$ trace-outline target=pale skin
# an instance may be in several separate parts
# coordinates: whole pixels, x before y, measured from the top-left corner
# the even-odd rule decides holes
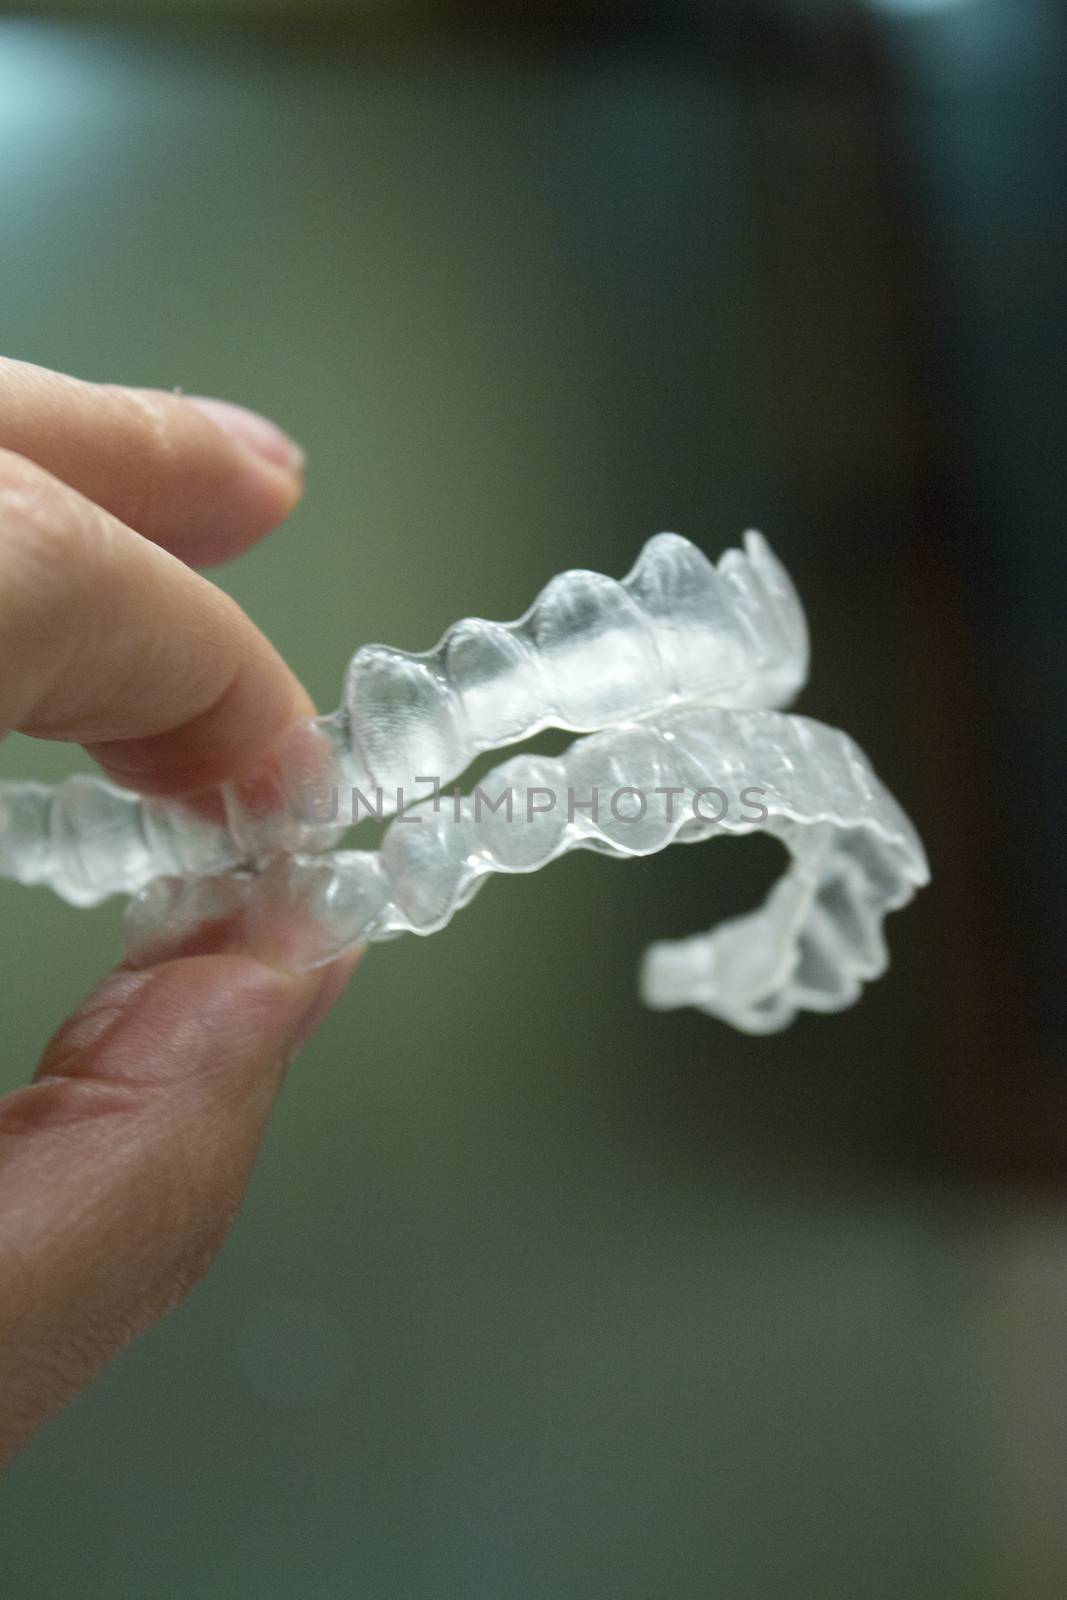
[[[220,402],[84,382],[0,357],[0,729],[83,744],[113,779],[146,792],[180,795],[251,771],[312,704],[293,674],[241,609],[194,569],[237,556],[285,518],[302,493],[302,455],[274,424]],[[341,992],[355,958],[314,973],[292,974],[226,949],[208,932],[144,971],[116,966],[47,1044],[32,1082],[0,1100],[0,1466],[127,1344],[182,1301],[214,1257],[236,1212],[287,1063]]]

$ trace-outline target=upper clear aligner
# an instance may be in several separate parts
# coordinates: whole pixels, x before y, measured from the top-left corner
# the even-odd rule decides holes
[[[76,776],[58,787],[0,783],[0,875],[49,884],[73,903],[88,904],[116,892],[138,894],[127,919],[130,948],[141,952],[210,916],[241,917],[251,943],[272,918],[297,908],[312,931],[300,964],[324,962],[352,944],[441,928],[493,872],[532,871],[573,848],[591,848],[619,856],[650,854],[671,842],[763,828],[785,841],[794,864],[760,911],[678,945],[653,945],[642,968],[642,994],[652,1006],[694,1004],[752,1033],[783,1027],[799,1009],[840,1010],[887,964],[880,920],[929,877],[919,837],[851,740],[809,719],[779,714],[807,676],[808,638],[803,611],[789,578],[758,533],[716,565],[677,534],[656,535],[622,582],[580,570],[554,578],[523,617],[510,625],[469,619],[449,629],[435,650],[418,655],[370,644],[348,666],[341,709],[310,724],[286,761],[284,802],[265,807],[254,783],[222,788],[225,821],[210,823],[180,803],[136,797],[97,778]],[[674,815],[648,800],[640,822],[553,809],[517,823],[476,814],[473,802],[408,806],[419,780],[442,784],[460,775],[480,752],[520,741],[549,725],[586,733],[557,761],[522,755],[494,770],[480,788],[508,786],[521,808],[531,786],[562,793],[581,788],[677,789]],[[375,798],[384,812],[405,808],[376,851],[333,851],[343,829],[308,817],[307,793],[324,786]],[[760,789],[765,819],[701,821],[691,806],[694,792],[728,779],[734,791]]]

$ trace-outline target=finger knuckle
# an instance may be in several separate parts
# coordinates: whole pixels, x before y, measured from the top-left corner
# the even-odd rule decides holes
[[[150,531],[165,518],[174,481],[179,471],[179,431],[175,407],[178,403],[171,395],[123,389],[113,385],[109,391],[122,411],[122,430],[126,443],[124,454],[124,519],[142,531]]]
[[[48,482],[48,475],[28,459],[7,448],[0,448],[0,518],[5,525],[8,521],[16,526],[25,519],[36,515],[43,484]]]
[[[80,514],[74,514],[67,491],[39,467],[8,452],[0,451],[0,569],[4,573],[6,593],[16,599],[21,613],[33,616],[43,608],[51,618],[80,606],[105,540],[104,530],[96,525],[97,519],[88,504]]]

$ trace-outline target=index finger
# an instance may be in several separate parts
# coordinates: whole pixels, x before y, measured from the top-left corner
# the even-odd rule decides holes
[[[196,566],[217,563],[240,553],[288,515],[301,493],[302,452],[278,427],[264,418],[228,402],[146,389],[91,383],[23,362],[0,356],[0,445],[36,463],[109,511],[138,532]]]
[[[249,770],[292,723],[314,710],[305,691],[260,631],[227,595],[166,551],[144,539],[107,512],[23,457],[0,449],[0,735],[12,728],[41,737],[82,742],[116,780],[151,793],[182,793],[207,788]]]

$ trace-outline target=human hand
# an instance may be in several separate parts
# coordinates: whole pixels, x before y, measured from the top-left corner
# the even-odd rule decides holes
[[[301,452],[272,424],[224,403],[90,384],[0,357],[0,730],[82,743],[116,781],[159,795],[203,789],[253,769],[312,703],[287,667],[236,604],[191,568],[236,556],[286,516],[301,495]],[[341,992],[355,959],[297,976],[217,948],[208,933],[145,970],[116,968],[51,1039],[32,1083],[0,1100],[0,1464],[119,1350],[184,1298],[214,1257],[237,1210],[271,1106],[290,1058]]]

